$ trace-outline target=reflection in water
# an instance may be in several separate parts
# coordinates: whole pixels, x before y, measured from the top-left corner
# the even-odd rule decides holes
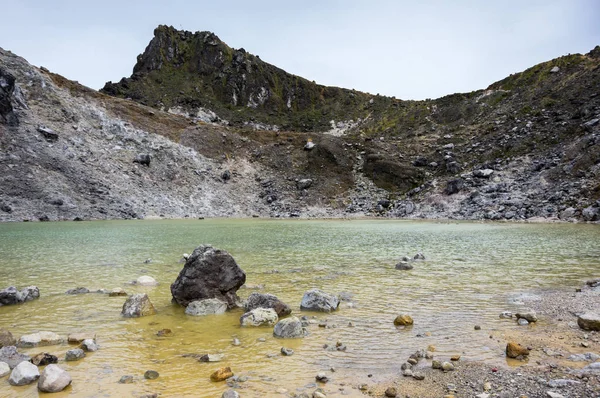
[[[434,343],[440,355],[460,352],[465,360],[504,361],[503,353],[489,346],[488,330],[516,327],[512,322],[498,319],[500,311],[520,309],[519,294],[542,288],[573,288],[595,271],[600,254],[598,226],[581,225],[539,225],[381,221],[161,220],[64,223],[0,224],[0,287],[38,285],[42,299],[19,306],[0,307],[0,325],[19,335],[47,329],[64,335],[76,331],[96,331],[101,349],[78,362],[60,363],[73,377],[73,386],[59,396],[139,396],[150,391],[169,396],[219,396],[226,388],[225,383],[211,383],[208,376],[219,366],[231,366],[235,374],[248,378],[239,384],[244,396],[271,396],[280,388],[312,391],[315,374],[332,368],[332,394],[339,386],[335,380],[348,382],[346,391],[357,394],[350,386],[368,374],[381,375],[397,374],[402,361],[415,351]],[[273,293],[292,306],[296,315],[316,316],[306,339],[283,341],[272,338],[272,328],[240,328],[241,309],[221,316],[187,317],[181,307],[171,304],[169,286],[182,267],[179,258],[204,242],[229,251],[247,274],[248,285],[265,285],[263,292]],[[134,320],[119,317],[124,298],[99,294],[65,295],[66,290],[80,286],[94,289],[122,287],[130,293],[147,292],[159,314]],[[303,292],[314,287],[346,296],[338,312],[331,314],[305,313],[298,309]],[[423,252],[428,258],[410,271],[396,271],[393,266],[402,256]],[[1,380],[0,396],[37,396],[35,385],[17,388]],[[182,354],[224,353],[221,363],[200,363]],[[137,287],[124,284],[148,273],[162,283],[157,287]],[[403,330],[394,328],[393,320],[398,313],[410,313],[415,321],[414,327]],[[24,350],[30,354],[45,351],[64,357],[67,345]],[[157,380],[143,380],[143,373],[150,368],[161,373]],[[133,384],[117,384],[121,376],[131,374],[137,379]],[[324,349],[324,345],[334,346],[338,340],[347,346],[347,351]],[[283,344],[296,352],[287,358],[278,353]],[[157,331],[169,327],[174,335],[160,338]],[[241,289],[239,294],[246,298],[253,290]],[[318,327],[317,322],[327,319],[328,328]],[[475,324],[482,325],[482,332],[473,332]],[[234,337],[242,342],[238,347],[232,344]]]

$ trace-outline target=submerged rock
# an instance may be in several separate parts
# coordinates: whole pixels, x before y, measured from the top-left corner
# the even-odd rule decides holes
[[[304,337],[305,333],[303,328],[302,323],[297,317],[290,317],[281,320],[275,325],[273,333],[275,337],[282,338],[295,338]]]
[[[278,320],[277,314],[275,310],[271,308],[256,308],[244,314],[240,317],[240,324],[243,326],[272,326],[276,324]]]
[[[21,386],[26,385],[32,383],[37,380],[40,376],[39,372],[38,367],[29,362],[21,362],[13,369],[10,376],[8,380],[10,385],[17,386]]]
[[[19,353],[15,346],[6,346],[0,349],[0,362],[4,362],[8,364],[11,369],[15,368],[18,364],[24,361],[29,362],[31,358],[27,355]]]
[[[245,283],[246,275],[233,258],[228,252],[214,248],[209,245],[201,245],[190,255],[176,280],[171,286],[171,291],[174,301],[181,305],[186,306],[192,301],[215,298],[227,303],[228,310],[239,306],[239,298],[235,292]]]
[[[136,281],[135,282],[136,285],[145,286],[157,286],[158,282],[152,277],[150,276],[145,275],[138,277]]]
[[[274,309],[278,317],[283,317],[289,315],[292,311],[290,307],[285,303],[280,300],[274,295],[266,293],[255,293],[250,294],[248,298],[244,304],[244,309],[248,312],[253,310],[257,308],[270,308]]]
[[[395,265],[395,269],[400,270],[410,270],[414,268],[415,267],[411,264],[405,261],[400,261]]]
[[[227,303],[217,299],[213,298],[209,299],[195,301],[191,302],[186,308],[185,313],[188,315],[196,316],[200,316],[216,314],[223,314],[227,309]]]
[[[96,334],[92,332],[75,332],[77,333],[72,333],[68,335],[68,342],[71,343],[80,343],[88,339],[95,340],[96,338]]]
[[[339,306],[339,301],[338,297],[324,292],[318,289],[312,289],[304,293],[301,304],[301,309],[304,310],[327,312],[335,311]]]
[[[16,340],[13,336],[11,332],[6,329],[2,328],[0,328],[0,348],[8,346],[15,346],[16,344]]]
[[[127,299],[123,306],[121,314],[125,317],[139,317],[143,316],[152,315],[156,313],[155,309],[150,300],[147,294],[134,294]]]
[[[65,293],[66,294],[72,295],[81,294],[85,294],[90,293],[90,290],[84,287],[78,287],[76,288],[67,290]]]
[[[72,383],[72,379],[68,372],[64,370],[57,365],[51,364],[46,367],[42,372],[39,378],[38,383],[38,388],[40,392],[54,393],[59,392],[63,390]]]
[[[79,348],[75,348],[77,349],[72,349],[67,351],[65,355],[65,360],[68,361],[76,361],[81,359],[85,357],[86,356],[85,352],[81,349]]]
[[[35,286],[29,286],[19,291],[15,286],[11,286],[4,289],[0,290],[0,306],[5,305],[11,305],[18,304],[33,300],[39,298],[40,294],[39,292],[39,288]]]
[[[125,290],[121,288],[114,288],[108,293],[110,298],[111,297],[126,296],[127,296],[127,294]]]
[[[407,314],[402,314],[397,316],[394,320],[394,325],[397,326],[406,326],[413,325],[414,322],[411,316]]]
[[[159,377],[159,373],[157,371],[151,370],[147,370],[144,374],[144,378],[149,380],[153,380],[158,378]]]
[[[27,347],[44,346],[62,344],[63,340],[59,335],[53,332],[45,331],[41,331],[33,334],[24,335],[19,339],[18,344],[19,347]]]

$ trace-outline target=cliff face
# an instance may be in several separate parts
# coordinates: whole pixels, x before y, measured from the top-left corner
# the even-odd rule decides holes
[[[48,71],[34,67],[13,54],[0,49],[0,220],[209,216],[334,217],[370,215],[388,217],[513,220],[550,219],[597,221],[600,215],[600,46],[588,53],[565,56],[535,66],[493,84],[484,90],[423,101],[406,101],[320,85],[285,72],[244,51],[231,49],[210,32],[193,33],[160,26],[135,66],[133,75],[114,84],[108,82],[101,94]],[[309,139],[315,146],[309,150],[303,148]]]

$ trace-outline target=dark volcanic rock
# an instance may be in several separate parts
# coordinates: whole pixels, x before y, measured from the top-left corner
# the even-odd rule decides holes
[[[138,163],[146,166],[150,166],[151,158],[150,154],[139,154],[134,158],[133,162],[136,163]]]
[[[461,190],[462,190],[464,186],[464,182],[465,181],[460,178],[459,178],[448,181],[445,191],[446,194],[451,195],[457,193]]]
[[[30,286],[18,291],[16,287],[11,286],[0,291],[0,306],[5,305],[9,305],[18,304],[33,300],[39,298],[39,289],[35,286]]]
[[[15,86],[15,77],[3,68],[0,68],[0,123],[4,123],[8,125],[18,125],[18,117],[14,114],[11,100]]]
[[[246,275],[228,252],[214,248],[209,245],[201,245],[190,255],[178,277],[171,286],[171,291],[174,301],[181,305],[186,306],[192,301],[212,298],[216,298],[227,303],[229,310],[239,306],[239,298],[235,292],[245,283]]]
[[[275,296],[271,294],[263,294],[254,292],[250,295],[244,304],[245,311],[248,312],[254,309],[259,308],[273,308],[279,317],[283,317],[289,315],[292,311],[290,307],[285,303],[280,300]]]

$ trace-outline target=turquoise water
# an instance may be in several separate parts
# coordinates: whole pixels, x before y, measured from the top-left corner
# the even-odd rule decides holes
[[[402,362],[410,353],[434,343],[440,356],[461,353],[464,360],[502,361],[504,355],[490,344],[487,331],[515,327],[497,318],[499,312],[521,308],[509,300],[517,294],[546,289],[573,289],[587,278],[597,276],[600,263],[600,227],[591,225],[539,224],[446,223],[366,220],[360,221],[216,220],[162,220],[0,224],[0,287],[38,285],[42,298],[22,305],[0,307],[0,326],[8,328],[15,336],[47,329],[63,335],[82,330],[96,332],[101,349],[78,362],[60,363],[73,376],[73,386],[56,396],[136,396],[153,391],[168,396],[218,396],[228,387],[223,383],[210,383],[209,374],[220,366],[231,366],[235,374],[248,376],[248,381],[240,383],[243,396],[282,396],[277,389],[313,391],[314,374],[335,367],[331,382],[323,387],[334,397],[341,389],[354,396],[358,382],[397,373]],[[273,293],[293,307],[295,315],[316,316],[315,321],[328,320],[329,328],[309,327],[310,335],[304,339],[289,341],[274,340],[271,328],[240,328],[241,309],[221,316],[187,317],[182,308],[171,304],[169,287],[183,266],[178,259],[202,243],[229,251],[247,274],[247,285],[264,284],[263,292]],[[157,310],[157,315],[136,319],[124,319],[119,316],[124,297],[110,298],[103,294],[65,295],[66,290],[80,286],[93,289],[123,287],[128,293],[147,292]],[[353,298],[332,315],[304,312],[298,309],[303,292],[314,287],[333,293],[345,292]],[[35,386],[10,387],[5,378],[0,381],[0,397],[38,396]],[[428,260],[415,263],[414,271],[396,271],[393,266],[401,257],[423,251]],[[224,353],[225,359],[220,363],[201,363],[180,356],[184,353]],[[391,322],[398,313],[409,313],[416,321],[412,328],[398,331]],[[139,287],[126,284],[142,275],[150,275],[162,283],[156,287]],[[69,345],[24,350],[32,355],[43,350],[63,357]],[[323,346],[341,341],[349,348],[344,352],[324,350]],[[297,351],[291,358],[277,355],[283,344]],[[143,373],[152,368],[162,375],[156,380],[143,380]],[[136,383],[124,385],[116,383],[125,374],[135,375]],[[157,330],[171,328],[173,337],[156,337]],[[240,289],[240,297],[246,297],[254,290]],[[483,326],[480,334],[472,331],[475,324]],[[234,337],[242,342],[241,347],[230,344]]]

